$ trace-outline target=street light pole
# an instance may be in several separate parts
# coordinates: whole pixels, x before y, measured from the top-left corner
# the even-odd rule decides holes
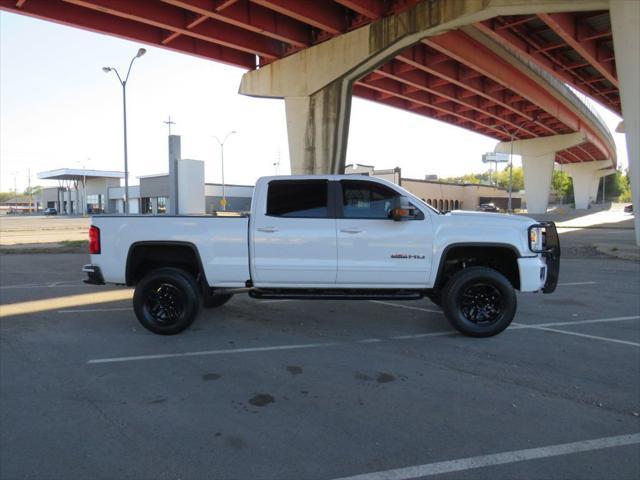
[[[508,212],[511,213],[513,212],[512,207],[513,173],[513,155],[514,135],[510,133],[511,139],[510,149],[509,168],[509,178],[508,201]]]
[[[504,132],[510,137],[510,144],[509,167],[509,175],[508,198],[508,204],[507,209],[508,213],[512,213],[512,208],[513,174],[513,150],[515,137],[514,133],[509,131],[502,125],[495,124],[489,128],[498,128]],[[518,128],[522,127],[523,123]]]
[[[140,48],[137,53],[132,59],[129,66],[126,76],[123,81],[116,67],[103,67],[103,71],[106,73],[113,71],[116,75],[122,87],[123,109],[123,126],[124,130],[123,134],[124,146],[124,166],[125,188],[123,200],[124,202],[124,211],[125,215],[129,215],[129,207],[128,164],[127,132],[126,96],[126,86],[131,70],[134,61],[146,53],[146,49]]]
[[[234,130],[226,134],[222,142],[216,135],[212,137],[217,141],[220,146],[221,157],[222,181],[222,200],[221,202],[223,211],[226,211],[226,197],[225,190],[224,167],[224,145],[230,135],[238,133]]]

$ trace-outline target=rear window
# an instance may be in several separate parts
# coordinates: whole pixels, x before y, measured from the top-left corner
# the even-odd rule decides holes
[[[324,180],[296,181],[285,180],[283,181],[273,181],[269,183],[267,199],[267,215],[282,217],[317,218],[326,218],[329,216],[328,205],[328,181]]]

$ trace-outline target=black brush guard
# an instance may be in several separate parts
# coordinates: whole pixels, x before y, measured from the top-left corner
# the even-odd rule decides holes
[[[537,228],[541,229],[543,238],[543,250],[534,249],[530,244],[529,247],[533,252],[542,254],[546,258],[547,272],[546,281],[542,289],[542,293],[552,293],[556,289],[559,277],[561,251],[559,238],[556,226],[554,222],[542,222],[530,226],[529,229]]]

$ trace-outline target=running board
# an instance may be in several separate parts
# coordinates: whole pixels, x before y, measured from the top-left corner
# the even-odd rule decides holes
[[[303,299],[326,300],[418,300],[424,298],[425,292],[421,291],[403,290],[398,291],[388,290],[371,290],[367,289],[361,290],[332,290],[310,289],[255,289],[248,292],[251,297],[257,299]]]

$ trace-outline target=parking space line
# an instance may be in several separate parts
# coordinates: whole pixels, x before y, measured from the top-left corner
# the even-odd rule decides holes
[[[456,336],[461,334],[455,330],[450,331],[445,331],[420,334],[407,335],[395,336],[389,337],[390,340],[407,340],[425,338],[429,337],[446,336]]]
[[[134,361],[153,360],[197,356],[234,354],[318,348],[360,344],[368,344],[402,340],[409,340],[432,337],[447,336],[457,336],[461,334],[454,330],[417,334],[401,335],[382,338],[371,338],[342,342],[329,342],[306,344],[281,345],[261,347],[225,349],[190,352],[147,355],[92,359],[87,361],[88,364],[119,363]],[[547,326],[566,325],[575,325],[600,322],[608,322],[640,319],[640,316],[631,316],[602,319],[598,319],[569,322],[560,322],[537,325],[530,325],[513,322],[507,331],[518,330],[541,330],[570,335],[640,347],[639,343],[584,334],[551,328]],[[104,309],[104,311],[115,310],[130,310],[130,307],[124,308]],[[84,310],[69,310],[65,312],[80,312]],[[97,308],[84,311],[97,311]]]
[[[56,312],[60,314],[67,313],[77,313],[94,312],[98,312],[121,311],[133,311],[133,307],[122,307],[120,308],[106,308],[84,309],[75,309],[63,310],[59,310]]]
[[[10,285],[0,286],[0,289],[21,289],[44,288],[58,288],[73,287],[71,288],[80,287],[98,287],[98,285],[93,285],[81,283],[68,283],[66,284],[58,282],[55,282],[50,284],[37,284],[15,285]]]
[[[387,302],[383,301],[375,300],[370,300],[370,302],[389,306],[414,310],[422,311],[432,313],[437,313],[442,314],[443,312],[439,310],[416,307],[406,305]]]
[[[340,478],[335,480],[407,480],[454,472],[458,472],[481,468],[552,457],[638,444],[640,443],[640,433],[622,435],[541,447],[459,459],[419,465]]]
[[[557,286],[573,286],[592,285],[596,284],[599,282],[591,281],[586,281],[584,282],[574,282],[558,283]]]
[[[90,360],[86,363],[91,364],[118,363],[133,361],[150,360],[185,357],[200,356],[233,354],[259,352],[288,350],[305,349],[337,346],[341,344],[340,342],[325,342],[325,343],[285,345],[262,347],[226,349],[178,353],[146,355],[123,357],[106,358]]]
[[[573,332],[569,331],[546,327],[531,326],[527,325],[518,324],[521,328],[526,329],[530,329],[553,332],[562,334],[575,336],[614,343],[622,344],[631,346],[640,347],[640,343],[616,339],[605,337],[586,334],[577,332]]]
[[[571,321],[561,322],[557,322],[537,324],[531,326],[538,327],[551,327],[558,326],[577,325],[597,323],[619,322],[621,321],[636,320],[640,319],[640,316],[628,316],[624,317],[605,318],[586,320]],[[527,326],[529,326],[525,324],[518,324]]]

